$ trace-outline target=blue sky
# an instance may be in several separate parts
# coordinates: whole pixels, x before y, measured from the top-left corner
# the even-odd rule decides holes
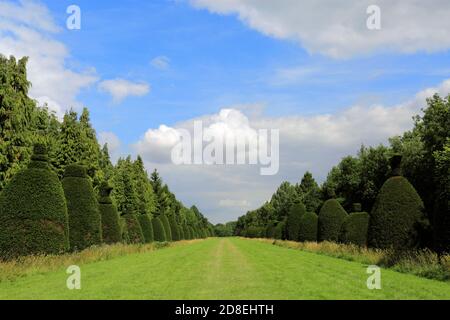
[[[446,80],[450,78],[450,49],[449,23],[433,14],[450,14],[450,5],[436,0],[427,6],[415,1],[401,1],[391,5],[389,1],[337,1],[334,8],[312,0],[296,1],[209,0],[95,1],[0,1],[0,53],[30,56],[30,77],[35,86],[31,94],[39,101],[54,101],[58,112],[64,112],[73,104],[78,109],[83,105],[89,108],[94,126],[102,140],[110,142],[111,136],[116,140],[114,157],[137,153],[136,143],[142,142],[148,171],[158,166],[171,187],[188,206],[195,203],[215,222],[230,220],[263,203],[283,180],[297,182],[306,170],[312,171],[320,182],[324,179],[328,171],[342,156],[356,152],[361,143],[372,144],[385,143],[388,137],[408,129],[412,124],[410,118],[424,106],[423,92],[448,93]],[[282,127],[282,156],[280,174],[271,178],[254,177],[254,169],[206,168],[199,172],[191,168],[174,168],[169,164],[154,160],[153,155],[161,151],[151,138],[160,133],[158,128],[163,124],[174,128],[195,118],[217,115],[224,108],[235,109],[256,127],[269,123],[276,123]],[[119,79],[148,87],[148,92],[136,95],[129,93],[117,101],[106,91],[100,89],[102,82]],[[380,31],[368,32],[364,25],[366,17],[365,2],[380,4],[384,24]],[[73,4],[79,5],[82,15],[81,30],[68,30],[65,26],[67,17],[66,8]],[[343,141],[329,141],[313,134],[327,131]],[[24,26],[31,36],[20,35],[19,29]],[[363,134],[349,133],[351,127],[356,132],[362,128]],[[157,67],[155,59],[165,62]],[[388,120],[391,115],[400,119]],[[256,188],[251,181],[259,181]]]

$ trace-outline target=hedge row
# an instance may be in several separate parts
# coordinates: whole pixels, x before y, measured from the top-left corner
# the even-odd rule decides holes
[[[58,254],[73,250],[80,250],[103,243],[112,244],[120,242],[129,243],[149,243],[155,241],[167,241],[208,237],[212,234],[206,229],[195,230],[187,225],[179,226],[173,216],[162,215],[158,218],[151,219],[149,215],[137,214],[133,212],[125,212],[121,218],[111,198],[112,187],[106,182],[101,184],[97,198],[84,166],[73,164],[66,167],[62,181],[51,171],[45,146],[37,143],[28,167],[15,175],[0,194],[0,259],[7,260],[26,255],[51,254]]]

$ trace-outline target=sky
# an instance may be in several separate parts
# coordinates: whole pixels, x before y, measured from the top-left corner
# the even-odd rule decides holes
[[[411,129],[413,116],[426,106],[425,98],[435,93],[446,95],[450,92],[450,2],[446,0],[419,1],[357,0],[176,0],[128,1],[108,0],[0,1],[0,54],[29,57],[29,78],[33,85],[29,94],[41,104],[46,103],[61,118],[68,109],[80,110],[88,106],[100,143],[108,143],[114,161],[126,155],[142,155],[148,171],[157,168],[170,188],[186,206],[196,205],[214,223],[230,221],[262,205],[283,181],[298,182],[306,171],[311,171],[318,182],[323,182],[332,166],[345,156],[356,153],[362,144],[372,146],[387,142],[390,137]],[[258,165],[175,165],[170,158],[172,147],[178,142],[181,128],[191,131],[195,120],[202,120],[206,128],[239,136],[253,137],[258,129],[278,129],[280,133],[279,172],[271,176],[262,176]],[[67,26],[69,5],[76,5],[81,10],[80,29],[71,30]],[[370,30],[366,25],[373,12],[366,12],[369,5],[377,5],[380,10],[380,29]]]

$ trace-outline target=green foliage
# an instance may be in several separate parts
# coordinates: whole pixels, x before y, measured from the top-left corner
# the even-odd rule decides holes
[[[163,214],[159,216],[159,217],[161,221],[162,222],[166,237],[166,241],[172,241],[172,235],[169,221],[166,215],[164,214]]]
[[[342,225],[345,219],[348,215],[344,209],[336,199],[331,199],[326,201],[322,207],[319,214],[318,225],[318,241],[332,241],[336,242],[339,240],[339,236]]]
[[[306,209],[302,202],[295,202],[290,208],[286,223],[287,237],[288,241],[289,240],[297,241],[299,237],[300,221],[301,217],[306,213]]]
[[[310,172],[306,172],[303,177],[299,186],[302,202],[305,206],[308,212],[316,212],[322,203],[321,196],[321,192],[320,188]]]
[[[234,235],[234,230],[236,226],[236,222],[228,222],[230,223],[222,224],[218,224],[214,226],[214,234],[218,237],[230,237]]]
[[[340,242],[348,244],[354,244],[363,247],[367,245],[367,239],[369,220],[369,214],[365,212],[356,212],[350,214],[345,220],[342,226],[340,237]]]
[[[140,224],[142,231],[144,237],[145,243],[150,243],[154,242],[154,237],[153,226],[150,218],[148,214],[139,214],[138,216],[138,220]]]
[[[435,203],[434,208],[435,211],[434,216],[434,221],[433,225],[435,226],[434,232],[435,244],[436,249],[440,252],[446,252],[450,253],[450,202],[449,204],[450,194],[450,139],[448,139],[446,145],[444,146],[444,150],[435,152],[436,168],[436,178],[437,186]]]
[[[66,203],[64,197],[64,192],[58,177],[49,169],[45,152],[42,146],[36,145],[34,156],[27,169],[23,169],[12,178],[0,195],[0,258],[8,259],[20,256],[36,254],[57,254],[65,251],[69,248],[68,233],[68,220]]]
[[[195,231],[194,228],[193,228],[190,226],[188,227],[189,231],[190,239],[197,239],[197,236]]]
[[[170,230],[171,230],[172,241],[177,241],[181,240],[180,235],[179,227],[178,226],[174,216],[172,215],[168,218]]]
[[[280,240],[285,239],[285,231],[286,223],[287,222],[283,221],[277,224],[274,231],[274,238]]]
[[[126,214],[122,216],[126,224],[126,227],[128,235],[129,243],[134,244],[145,243],[145,241],[144,234],[138,219],[138,215],[133,213],[126,213]]]
[[[153,229],[154,235],[154,241],[159,242],[166,242],[167,240],[165,230],[161,221],[158,217],[154,217],[152,220]]]
[[[264,229],[260,227],[250,226],[246,231],[246,237],[251,238],[261,238],[263,237]]]
[[[70,165],[66,167],[62,183],[67,203],[69,222],[69,231],[70,246],[72,250],[82,250],[91,246],[101,244],[102,240],[102,235],[101,218],[97,201],[92,185],[86,174],[86,170],[83,166],[77,165]]]
[[[116,206],[112,202],[110,195],[113,188],[105,181],[100,187],[99,207],[100,217],[101,215],[102,234],[103,242],[107,244],[112,244],[117,243],[122,241],[121,229],[119,223],[119,217],[118,212]]]
[[[370,246],[378,248],[387,248],[391,247],[400,248],[410,248],[414,247],[418,244],[421,227],[425,222],[424,210],[423,203],[416,191],[406,178],[399,176],[389,178],[381,189],[371,213],[370,219],[368,240]]]
[[[122,217],[119,217],[119,224],[121,232],[122,242],[125,244],[130,244],[130,238],[128,232],[126,220]]]
[[[271,223],[270,221],[266,227],[265,234],[266,238],[270,239],[274,239],[275,237],[276,228],[276,224],[275,223],[271,221]]]
[[[301,216],[300,220],[299,233],[299,241],[304,242],[308,241],[309,242],[313,242],[317,241],[318,237],[318,216],[314,213],[308,212]]]
[[[193,239],[193,236],[191,231],[189,227],[190,226],[184,225],[183,228],[185,236],[186,241],[187,240],[189,240]]]

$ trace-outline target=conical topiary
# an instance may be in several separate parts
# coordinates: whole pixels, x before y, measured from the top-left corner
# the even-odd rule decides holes
[[[62,183],[66,199],[69,219],[69,227],[70,231],[69,236],[71,250],[82,250],[91,246],[101,244],[102,240],[102,236],[101,217],[99,211],[98,203],[91,183],[87,175],[86,168],[80,165],[73,164],[67,166],[64,173],[64,177]]]
[[[183,227],[183,232],[185,236],[186,241],[187,240],[191,240],[192,238],[192,234],[190,232],[189,228],[187,224],[184,224]]]
[[[303,215],[300,219],[299,234],[299,241],[304,242],[313,242],[317,241],[318,227],[318,216],[314,213],[310,213],[308,212]]]
[[[119,224],[121,232],[122,242],[125,244],[130,244],[130,239],[128,234],[127,225],[127,224],[124,218],[123,217],[119,217]]]
[[[142,231],[144,237],[145,243],[150,243],[154,242],[154,234],[153,227],[151,221],[151,219],[148,214],[140,214],[139,213],[138,218]]]
[[[396,248],[401,249],[414,247],[418,244],[421,226],[426,223],[426,218],[424,214],[424,206],[420,197],[408,180],[400,175],[401,171],[399,167],[401,159],[397,156],[392,159],[391,163],[393,176],[387,180],[381,188],[371,212],[369,225],[368,240],[370,246],[378,248]]]
[[[136,244],[145,243],[145,241],[142,229],[138,219],[137,213],[136,215],[132,210],[128,211],[122,216],[125,221],[129,240],[130,245],[131,244]]]
[[[287,240],[298,241],[299,237],[300,220],[302,216],[306,213],[306,209],[302,202],[296,202],[295,203],[291,205],[288,215],[286,223],[287,236]]]
[[[122,241],[122,237],[121,230],[119,223],[119,215],[116,206],[112,202],[110,195],[113,188],[106,182],[103,182],[100,187],[99,207],[99,211],[101,216],[102,234],[103,242],[107,244],[112,244],[117,243]]]
[[[179,241],[180,239],[180,233],[178,227],[178,225],[176,221],[174,216],[172,214],[168,219],[170,227],[172,237],[172,241]]]
[[[180,240],[185,240],[186,238],[185,239],[184,228],[181,226],[177,227],[179,228]]]
[[[172,241],[172,235],[169,221],[166,215],[167,214],[161,214],[159,217],[160,221],[162,222],[165,233],[166,239],[166,241]]]
[[[14,176],[0,195],[0,258],[7,259],[28,255],[39,254],[59,254],[69,249],[69,235],[67,209],[63,189],[57,175],[50,170],[48,163],[47,152],[44,145],[38,144],[34,148],[34,153],[28,168],[21,171]]]
[[[162,223],[159,217],[154,217],[152,220],[153,229],[154,235],[154,241],[159,242],[163,242],[167,241],[165,231]]]
[[[318,241],[332,241],[337,242],[339,239],[340,231],[343,223],[345,219],[348,215],[344,209],[336,199],[330,199],[324,203],[322,207],[318,216]]]

